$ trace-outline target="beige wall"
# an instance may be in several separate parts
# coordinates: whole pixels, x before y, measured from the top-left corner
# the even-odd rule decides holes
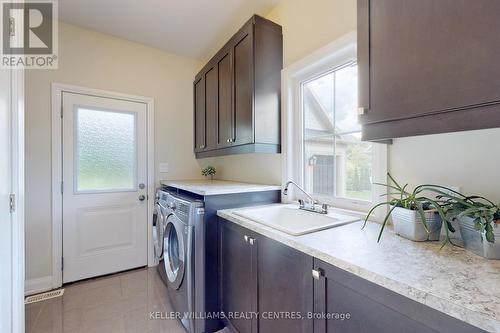
[[[40,278],[51,275],[51,101],[51,83],[55,82],[144,96],[153,97],[155,102],[156,140],[156,165],[160,162],[169,162],[169,172],[161,178],[199,178],[199,166],[192,152],[192,128],[193,124],[192,93],[192,81],[200,62],[170,54],[120,39],[61,23],[60,27],[59,60],[59,70],[31,70],[26,73],[26,186],[27,190],[26,205],[26,279]]]
[[[389,171],[401,182],[412,185],[424,183],[434,183],[451,186],[460,187],[462,192],[469,195],[482,195],[500,203],[500,156],[498,146],[500,139],[500,129],[481,130],[404,138],[395,139],[393,144],[389,146]]]
[[[204,167],[208,165],[214,166],[217,171],[215,178],[220,179],[237,181],[264,184],[279,185],[281,182],[281,154],[246,154],[242,155],[234,155],[211,158],[199,159],[200,165]]]
[[[343,35],[356,29],[356,1],[352,0],[284,0],[266,15],[267,18],[283,26],[284,66],[287,66]],[[218,173],[216,178],[260,183],[281,184],[281,155],[248,154],[235,156],[212,158],[200,160],[201,164],[215,166]]]
[[[356,30],[356,0],[284,0],[265,17],[283,26],[284,67],[286,67],[341,36],[351,31]]]

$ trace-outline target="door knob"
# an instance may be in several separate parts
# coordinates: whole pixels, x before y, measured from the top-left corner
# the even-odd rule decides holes
[[[140,195],[139,198],[140,201],[144,201],[146,199],[145,195]]]
[[[140,183],[138,187],[140,188],[138,189],[144,189],[145,188],[145,184],[144,183]]]

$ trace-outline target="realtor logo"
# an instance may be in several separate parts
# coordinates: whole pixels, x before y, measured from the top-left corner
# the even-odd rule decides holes
[[[57,53],[58,35],[57,4],[56,0],[43,0],[11,1],[1,0],[2,37],[2,49],[1,68],[18,68],[57,69],[58,62]]]

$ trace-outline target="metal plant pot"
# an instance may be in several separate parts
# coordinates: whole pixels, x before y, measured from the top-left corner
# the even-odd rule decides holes
[[[475,229],[474,220],[469,217],[459,217],[460,234],[461,233],[465,249],[478,255],[488,259],[500,259],[500,227],[494,227],[493,230],[495,238],[495,243],[491,243],[487,241],[485,235],[479,231]]]
[[[442,223],[441,219],[438,213],[434,212],[425,212],[426,222],[429,230],[428,234],[421,220],[421,217],[418,211],[406,209],[401,207],[397,207],[392,211],[391,215],[394,226],[395,233],[403,237],[413,241],[435,241],[439,240]]]
[[[456,231],[452,232],[448,230],[448,238],[451,243],[456,246],[460,247],[464,247],[463,240],[461,235],[460,228],[458,220],[454,219],[454,220],[450,222],[452,228]],[[447,228],[446,226],[441,228],[440,241],[445,241],[447,232]]]

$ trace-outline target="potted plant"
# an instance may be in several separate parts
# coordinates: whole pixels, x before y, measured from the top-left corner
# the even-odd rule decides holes
[[[202,170],[202,175],[206,177],[210,177],[211,180],[213,180],[213,176],[216,174],[216,170],[215,168],[211,166],[208,166]]]
[[[449,204],[449,208],[447,214],[449,220],[457,220],[459,225],[461,235],[464,247],[468,250],[474,253],[489,259],[500,259],[500,243],[495,242],[496,237],[500,237],[500,204],[496,205],[490,200],[480,196],[466,196],[454,193],[439,193],[438,200],[443,200]]]
[[[437,199],[433,199],[424,195],[424,192],[431,191],[435,188],[446,188],[435,185],[420,185],[414,188],[411,192],[407,190],[408,184],[402,186],[388,173],[389,180],[389,184],[374,183],[376,185],[384,186],[390,191],[384,196],[391,196],[394,198],[378,204],[371,208],[365,219],[363,227],[364,228],[369,218],[376,208],[389,204],[390,208],[383,221],[377,241],[380,241],[383,231],[391,215],[394,226],[395,233],[405,238],[416,241],[439,240],[442,223],[442,221],[446,221],[446,236],[445,243],[449,240],[448,235],[448,230],[455,231],[448,222],[446,216],[446,207],[450,203]]]

